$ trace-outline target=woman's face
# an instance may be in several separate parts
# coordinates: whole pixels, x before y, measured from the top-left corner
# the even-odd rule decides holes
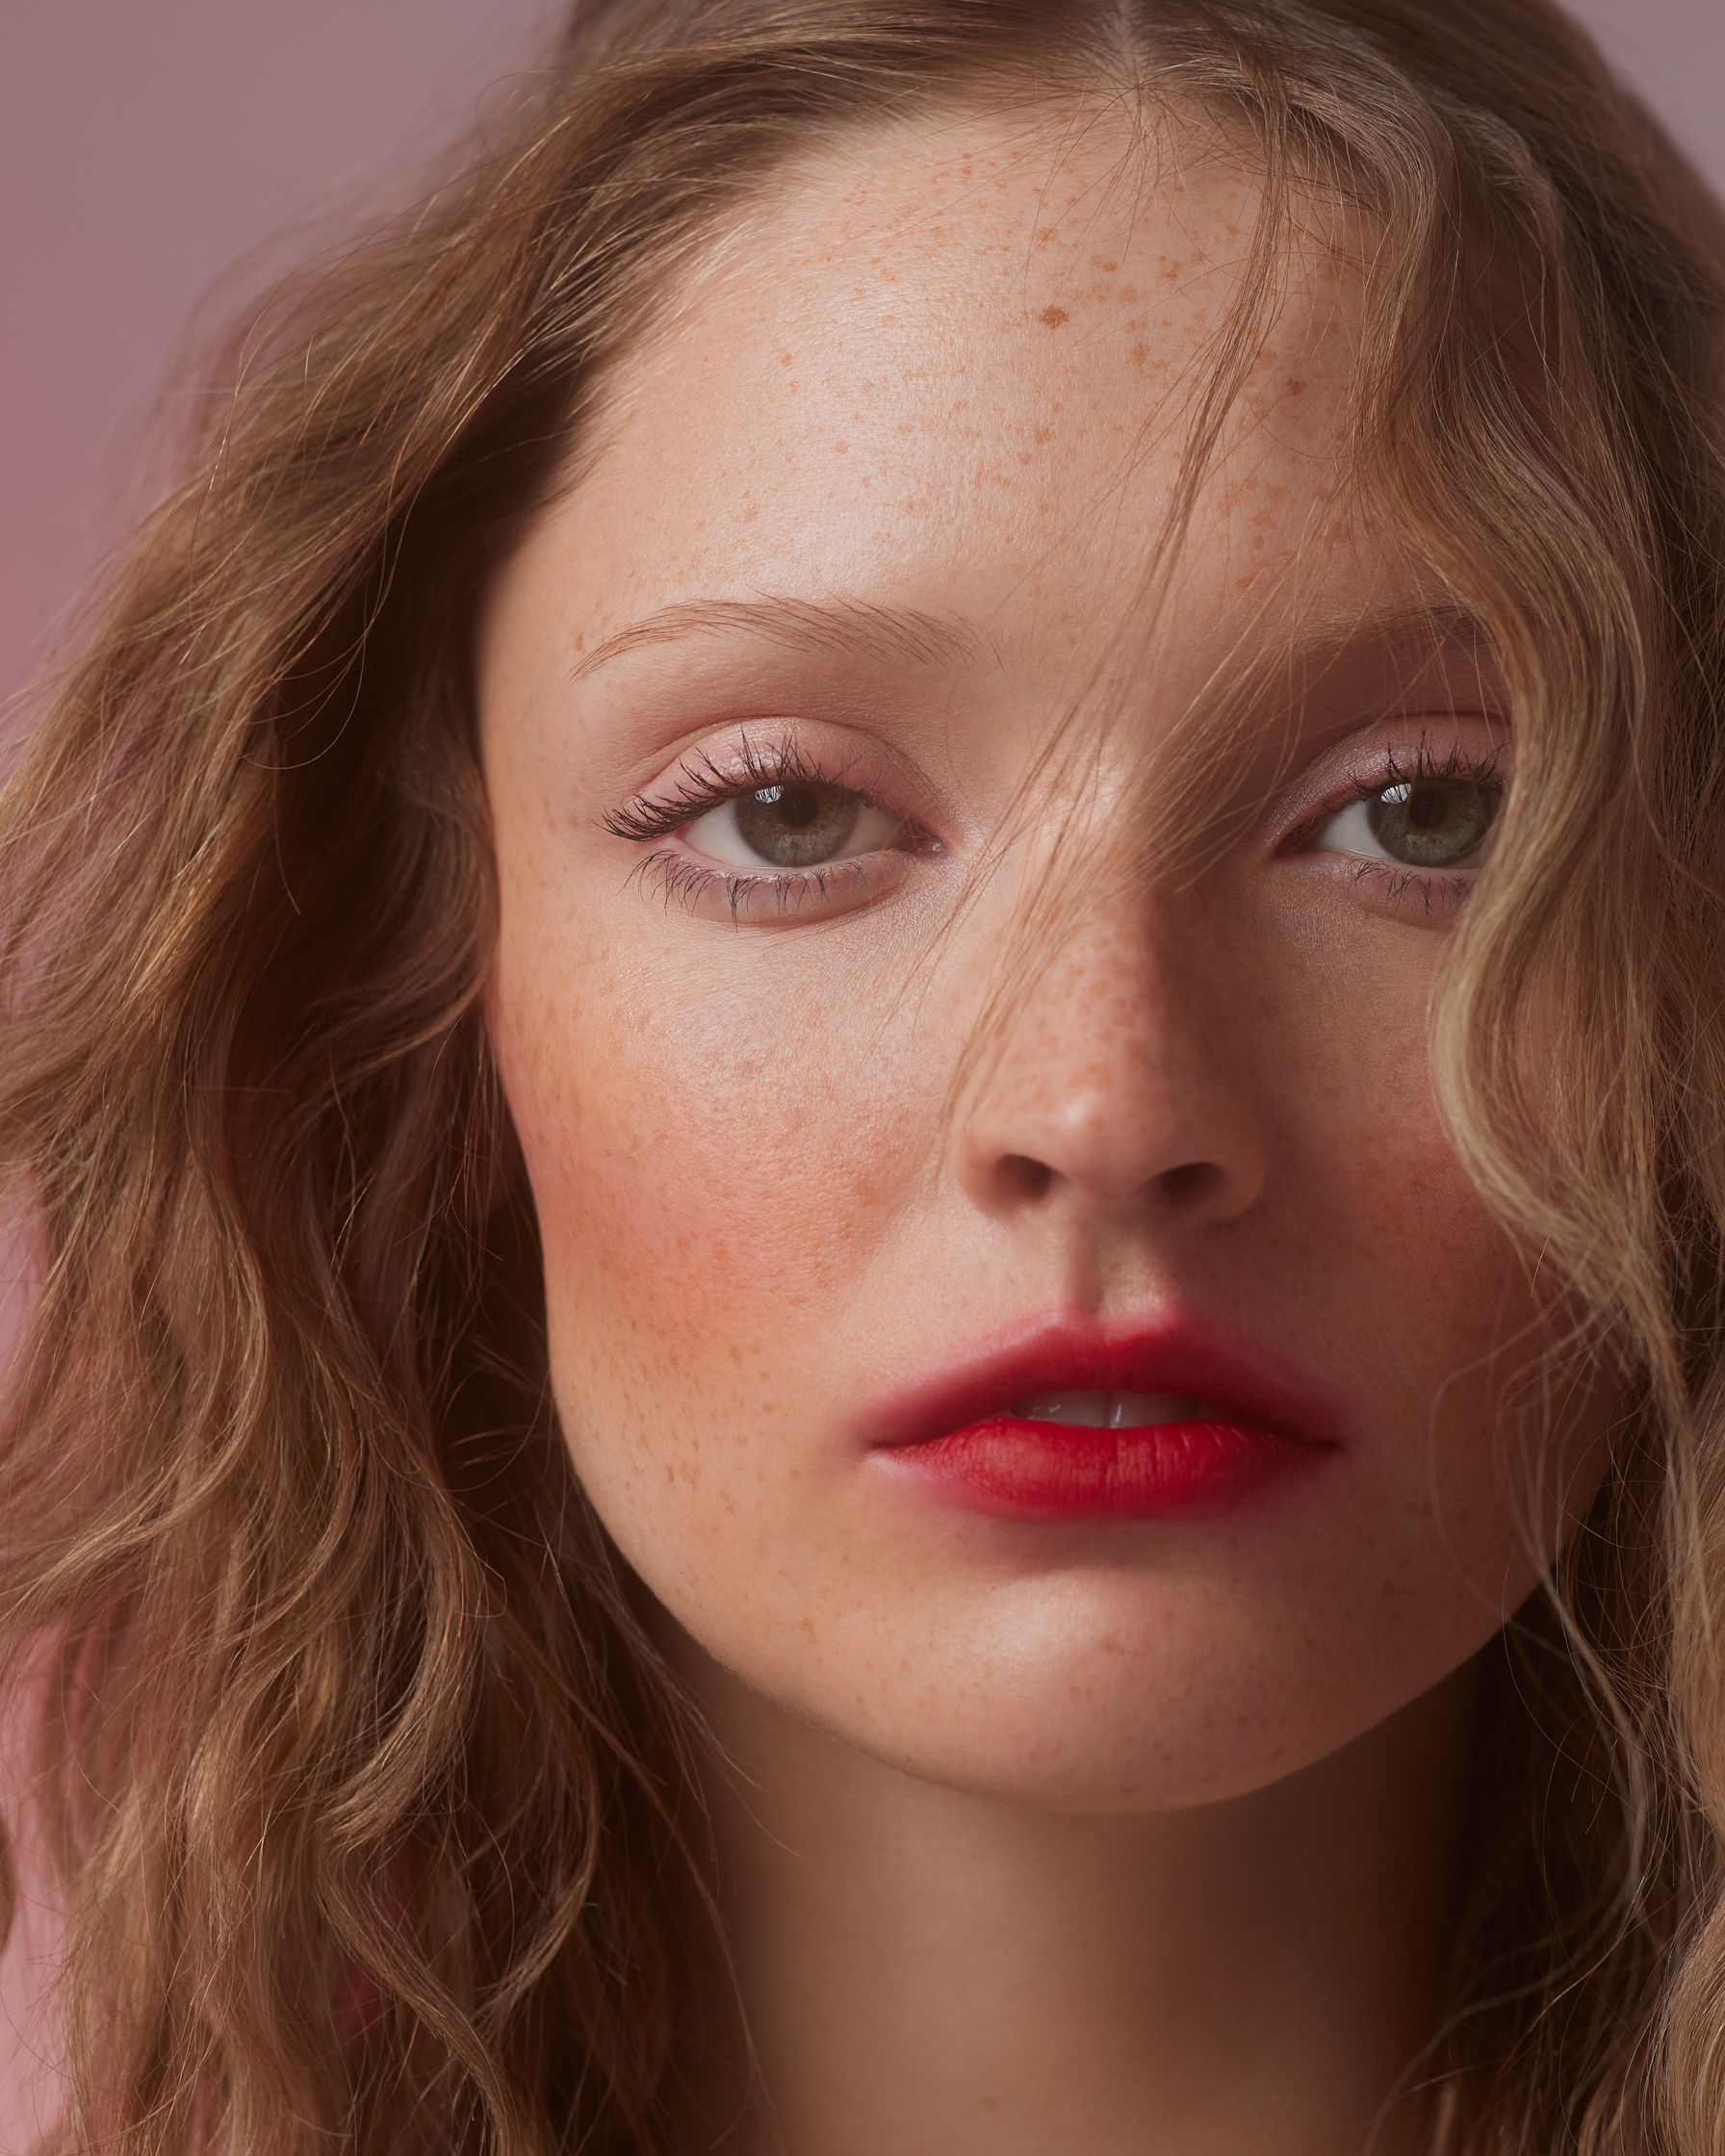
[[[1553,1325],[1439,1126],[1426,1065],[1427,999],[1455,912],[1423,891],[1352,793],[1349,774],[1504,743],[1465,651],[1409,676],[1372,624],[1423,596],[1377,533],[1326,523],[1356,302],[1352,276],[1313,242],[1298,249],[1286,302],[1239,402],[1097,770],[1099,812],[1241,640],[1290,630],[1267,601],[1299,552],[1309,618],[1360,624],[1315,694],[1265,713],[1266,739],[1297,724],[1298,746],[1251,821],[1179,888],[1099,886],[1055,964],[1041,972],[941,1131],[941,1096],[1057,823],[1052,791],[978,890],[980,848],[1027,762],[1108,639],[1142,616],[1144,549],[1169,505],[1202,344],[1233,292],[1256,203],[1251,173],[1185,144],[1148,165],[1123,119],[1051,110],[1043,123],[955,112],[855,135],[786,176],[686,289],[668,329],[621,370],[598,463],[537,525],[497,583],[482,629],[482,744],[500,866],[502,927],[488,1018],[542,1233],[554,1398],[585,1490],[690,1660],[888,1762],[950,1785],[1079,1810],[1176,1807],[1259,1788],[1361,1735],[1461,1667],[1526,1594],[1602,1478],[1614,1395],[1594,1380],[1493,1427]],[[1264,1344],[1343,1403],[1344,1441],[1318,1465],[1234,1504],[1170,1518],[1035,1521],[979,1513],[891,1472],[859,1433],[881,1399],[1017,1324],[1053,1315],[1151,1324],[1175,1312],[1220,1322]],[[707,762],[749,791],[744,740],[763,757],[794,736],[804,765],[872,790],[884,808],[803,792],[803,837],[762,805],[690,806],[681,829],[642,841],[604,827],[631,802],[675,803]],[[965,894],[971,902],[915,994],[901,995],[914,957]],[[1528,1547],[1521,1487],[1535,1470],[1560,1498]],[[801,878],[794,891],[726,894],[725,876]]]

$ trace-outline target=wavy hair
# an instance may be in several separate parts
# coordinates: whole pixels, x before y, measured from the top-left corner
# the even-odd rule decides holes
[[[704,1877],[683,1824],[699,1720],[650,1644],[629,1578],[576,1478],[549,1399],[535,1229],[481,1022],[495,902],[470,663],[477,600],[526,522],[579,473],[610,380],[674,321],[678,282],[800,153],[940,99],[1035,110],[1064,96],[1204,115],[1249,147],[1266,184],[1236,306],[1204,371],[1185,502],[1263,340],[1295,191],[1316,189],[1364,220],[1354,463],[1417,559],[1485,631],[1510,688],[1518,774],[1491,862],[1443,948],[1432,1078],[1463,1165],[1496,1216],[1579,1299],[1574,1339],[1629,1342],[1635,1398],[1592,1515],[1494,1642],[1445,2014],[1424,2060],[1431,2156],[1714,2156],[1725,2107],[1725,453],[1716,409],[1725,252],[1716,207],[1669,141],[1547,0],[596,0],[417,207],[280,286],[235,338],[172,489],[119,556],[0,797],[7,1051],[0,1074],[0,1162],[32,1207],[44,1277],[9,1385],[0,1471],[0,1640],[13,1672],[49,1647],[36,1757],[65,1899],[66,2112],[44,2149],[291,2156],[331,2148],[667,2156],[683,1979],[666,1880]],[[1005,999],[1048,942],[1040,911],[999,977]]]

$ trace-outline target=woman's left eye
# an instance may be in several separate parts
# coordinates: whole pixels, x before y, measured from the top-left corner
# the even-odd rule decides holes
[[[1352,859],[1355,882],[1385,882],[1392,901],[1417,890],[1425,911],[1459,904],[1483,860],[1507,790],[1507,781],[1498,771],[1501,749],[1478,757],[1455,745],[1442,761],[1432,757],[1423,736],[1411,763],[1403,768],[1390,752],[1382,767],[1367,778],[1354,774],[1350,800],[1306,822],[1302,833],[1310,850]],[[1311,839],[1327,831],[1340,842],[1327,847],[1311,845]]]

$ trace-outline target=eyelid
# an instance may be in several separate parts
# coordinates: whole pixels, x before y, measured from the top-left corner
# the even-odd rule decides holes
[[[697,786],[677,784],[700,777],[732,784],[746,792],[753,783],[773,783],[772,777],[754,779],[759,766],[785,766],[792,774],[847,790],[869,804],[922,829],[943,815],[942,805],[908,760],[880,739],[851,736],[845,746],[829,749],[820,738],[822,730],[789,713],[741,721],[734,732],[708,735],[684,747],[672,766],[630,795],[623,812],[655,810],[690,796],[690,816],[718,805],[715,800],[699,798]],[[614,830],[615,809],[596,819],[604,828]]]

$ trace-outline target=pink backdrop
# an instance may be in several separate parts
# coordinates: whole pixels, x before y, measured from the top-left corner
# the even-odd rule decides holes
[[[244,287],[306,245],[329,242],[357,208],[400,196],[415,158],[481,110],[485,91],[526,62],[561,12],[558,0],[303,0],[288,8],[258,0],[9,0],[0,38],[0,253],[7,327],[0,353],[7,514],[0,526],[0,696],[16,687],[48,652],[63,603],[124,520],[124,498],[190,320],[243,255],[254,256]],[[1576,8],[1725,191],[1725,9],[1720,0],[1576,0]]]
[[[50,653],[64,603],[138,502],[143,446],[194,312],[207,320],[211,294],[254,290],[270,267],[332,240],[362,211],[405,196],[414,162],[482,112],[487,90],[528,62],[562,8],[554,0],[9,0],[0,33],[0,224],[6,336],[0,343],[6,515],[0,528],[0,697],[13,690]],[[1725,7],[1720,0],[1577,0],[1579,12],[1725,192]],[[53,1967],[54,1912],[33,1903],[0,1965],[0,2152],[18,2151],[53,2110],[49,2025],[40,2009],[41,1977]],[[0,1261],[0,1339],[4,1339],[7,1265]],[[7,1732],[0,1725],[0,1778],[6,1777]]]

